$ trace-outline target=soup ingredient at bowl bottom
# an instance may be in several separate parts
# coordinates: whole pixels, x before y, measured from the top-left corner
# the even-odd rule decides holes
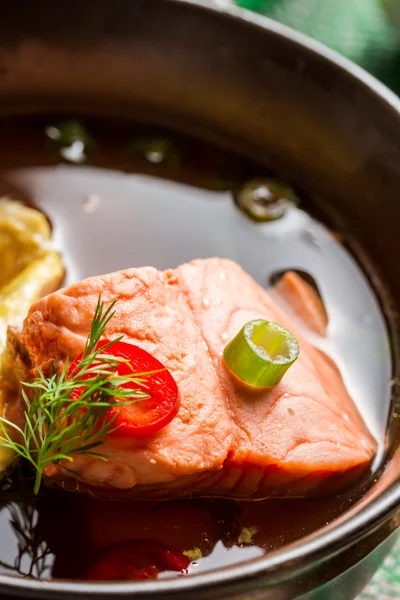
[[[161,571],[174,571],[183,573],[187,572],[190,562],[188,558],[181,553],[172,549],[165,545],[152,540],[131,540],[111,547],[103,554],[91,568],[88,574],[88,579],[100,581],[123,580],[152,579],[156,578]]]

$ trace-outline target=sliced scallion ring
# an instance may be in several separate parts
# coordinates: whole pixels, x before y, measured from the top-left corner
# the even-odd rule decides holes
[[[56,125],[52,125],[46,128],[46,134],[49,140],[50,148],[59,152],[62,158],[66,161],[79,164],[86,161],[90,152],[96,147],[93,139],[87,129],[80,121],[74,120],[68,120]]]
[[[141,136],[133,140],[129,146],[129,151],[139,158],[155,165],[159,165],[170,168],[175,168],[179,167],[182,161],[181,150],[176,142],[168,137],[160,136],[155,137],[149,136]]]
[[[275,322],[259,319],[250,321],[246,324],[225,348],[224,353],[225,362],[233,373],[246,383],[253,386],[262,388],[277,385],[290,366],[295,362],[299,355],[299,345],[293,334],[283,327]]]
[[[253,179],[241,187],[235,194],[235,201],[239,208],[253,220],[257,222],[263,222],[274,221],[283,217],[289,208],[297,205],[299,201],[293,189],[281,181],[274,179]]]

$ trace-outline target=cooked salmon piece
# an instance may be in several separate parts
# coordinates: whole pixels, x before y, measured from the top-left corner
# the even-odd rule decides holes
[[[319,335],[325,336],[327,331],[328,323],[328,316],[324,305],[318,294],[311,285],[295,272],[286,272],[274,287],[274,291],[285,301],[300,319],[310,330]]]
[[[147,497],[197,495],[245,498],[277,496],[309,496],[330,490],[337,490],[357,477],[368,468],[376,451],[376,443],[368,431],[346,390],[337,367],[307,341],[291,319],[254,280],[233,262],[216,258],[195,261],[164,272],[148,267],[123,271],[82,281],[47,296],[33,305],[18,336],[18,344],[29,358],[28,363],[48,372],[53,365],[60,366],[83,350],[99,296],[107,304],[117,299],[116,314],[109,324],[105,337],[112,339],[123,334],[125,342],[138,345],[160,360],[172,374],[178,384],[181,406],[177,416],[160,431],[143,440],[107,439],[100,450],[109,456],[108,463],[91,456],[78,456],[68,465],[80,487],[89,486],[108,493],[120,490],[129,495]],[[294,333],[300,344],[300,356],[278,385],[271,389],[255,390],[236,379],[224,365],[223,349],[247,321],[256,318],[276,321]],[[50,481],[68,481],[72,474],[60,464],[47,468],[46,475]]]
[[[309,344],[292,320],[249,275],[233,262],[195,261],[177,268],[195,318],[204,337],[222,388],[226,396],[235,433],[235,441],[226,464],[226,471],[212,484],[220,489],[237,487],[239,496],[253,495],[255,491],[263,495],[307,495],[316,487],[326,486],[330,478],[334,487],[346,473],[351,477],[367,466],[375,453],[376,445],[345,388],[339,371],[331,360]],[[234,378],[224,366],[222,355],[224,347],[248,321],[260,318],[275,321],[287,328],[296,336],[300,346],[300,356],[287,372],[279,384],[271,389],[259,391],[244,385]],[[308,297],[312,288],[305,283]],[[299,287],[302,280],[297,275]]]

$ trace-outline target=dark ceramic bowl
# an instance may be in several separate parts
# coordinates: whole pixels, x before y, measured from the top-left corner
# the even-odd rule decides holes
[[[398,367],[398,311],[400,304],[400,101],[382,85],[348,61],[307,38],[266,19],[233,9],[226,12],[193,0],[60,0],[56,4],[49,0],[15,0],[3,8],[0,23],[0,113],[7,114],[75,110],[86,113],[133,115],[226,143],[285,172],[304,189],[324,198],[326,209],[340,215],[350,228],[358,244],[380,274],[380,297],[392,335],[394,363]],[[124,584],[95,585],[59,581],[37,582],[0,575],[0,591],[5,597],[68,598],[204,599],[280,600],[324,598],[350,600],[363,588],[395,541],[400,496],[397,372],[393,374],[392,414],[387,425],[385,464],[362,499],[330,525],[295,544],[241,564],[185,578]]]

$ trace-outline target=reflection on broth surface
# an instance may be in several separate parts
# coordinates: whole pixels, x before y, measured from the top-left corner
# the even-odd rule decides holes
[[[298,191],[299,207],[284,187],[289,202],[281,202],[281,188],[268,187],[277,175],[262,166],[205,143],[160,130],[124,122],[85,119],[85,124],[60,118],[40,117],[0,121],[4,152],[0,160],[0,195],[10,195],[39,207],[51,219],[55,244],[63,256],[67,283],[114,270],[151,265],[162,270],[196,258],[216,256],[234,259],[264,287],[276,275],[292,270],[309,275],[318,288],[327,313],[327,339],[308,329],[283,298],[279,300],[308,338],[319,349],[334,359],[360,412],[381,447],[373,468],[378,466],[384,450],[384,433],[389,408],[390,352],[383,315],[366,276],[329,228],[310,216],[306,198]],[[360,491],[334,498],[314,499],[275,499],[247,502],[219,499],[111,502],[54,490],[44,490],[36,500],[19,487],[21,483],[7,484],[0,494],[0,571],[44,578],[86,578],[93,564],[109,546],[132,540],[153,540],[185,554],[191,559],[189,574],[244,560],[278,549],[329,523],[359,497]],[[280,220],[256,222],[248,218],[249,187],[246,191],[246,212],[241,212],[234,200],[248,181],[256,181],[258,209],[263,199],[271,203],[271,188],[279,201]],[[159,577],[176,576],[166,565],[160,567]],[[25,469],[20,478],[29,490],[31,473]]]
[[[280,548],[327,524],[349,506],[353,499],[349,496],[322,500],[269,500],[258,502],[241,502],[219,499],[172,500],[159,502],[149,501],[104,501],[84,496],[47,490],[38,501],[8,504],[0,510],[1,544],[1,571],[37,577],[74,578],[85,579],[90,568],[98,556],[111,545],[132,540],[154,540],[182,552],[199,549],[189,568],[190,574],[246,560]],[[242,533],[244,529],[250,530],[250,540]]]

